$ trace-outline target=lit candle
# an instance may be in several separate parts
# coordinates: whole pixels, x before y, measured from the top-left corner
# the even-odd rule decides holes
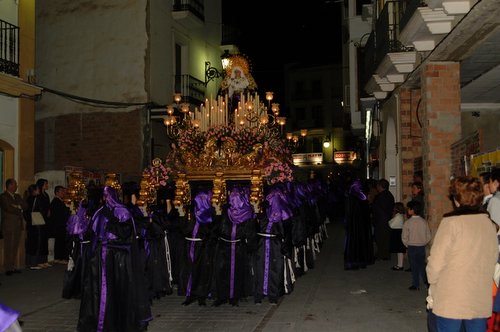
[[[230,123],[229,122],[229,117],[228,110],[229,104],[228,106],[229,102],[228,95],[226,92],[225,97],[225,106],[226,120],[226,124]]]

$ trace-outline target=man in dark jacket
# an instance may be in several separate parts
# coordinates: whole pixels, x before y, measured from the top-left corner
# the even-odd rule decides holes
[[[386,260],[390,260],[390,229],[388,222],[392,217],[395,200],[393,195],[389,190],[389,182],[385,179],[380,179],[377,183],[377,189],[378,193],[375,198],[372,204],[372,219],[374,226],[374,234],[377,247],[377,253],[376,255],[377,259]]]
[[[68,239],[66,224],[70,214],[70,209],[65,204],[63,200],[66,190],[67,189],[59,185],[54,188],[54,195],[55,195],[50,204],[50,225],[52,229],[52,233],[55,239],[54,248],[54,262],[57,263],[66,264],[69,256]]]

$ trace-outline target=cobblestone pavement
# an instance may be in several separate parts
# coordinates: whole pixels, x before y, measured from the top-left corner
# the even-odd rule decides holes
[[[254,305],[252,298],[236,307],[228,305],[213,307],[209,301],[207,306],[199,306],[195,303],[188,306],[181,306],[183,298],[175,295],[167,296],[153,302],[152,310],[154,318],[147,331],[235,331],[242,332],[273,331],[399,331],[426,331],[425,290],[411,292],[407,289],[411,281],[410,273],[390,270],[396,261],[379,261],[365,269],[354,271],[343,271],[343,228],[339,223],[328,225],[329,237],[324,243],[315,263],[315,267],[297,279],[294,290],[290,295],[284,296],[278,304],[274,306],[265,301],[260,305]],[[75,331],[79,307],[79,300],[66,300],[61,298],[61,285],[65,266],[57,265],[51,268],[37,271],[25,270],[21,273],[10,276],[0,275],[0,302],[20,311],[23,331],[28,332],[56,332]]]

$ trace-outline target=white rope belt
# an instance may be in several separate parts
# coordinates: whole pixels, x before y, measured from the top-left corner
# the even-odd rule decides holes
[[[219,238],[219,239],[225,242],[232,243],[236,243],[241,241],[241,239],[234,240],[230,240],[220,237]]]
[[[278,235],[273,234],[261,233],[257,233],[257,235],[264,237],[266,237],[273,238],[277,236]]]
[[[173,286],[172,285],[173,278],[172,273],[171,258],[169,245],[168,238],[166,233],[165,231],[164,241],[165,247],[166,253],[165,251],[166,256],[166,260],[168,277],[169,286]]]
[[[186,240],[194,242],[203,241],[203,239],[199,238],[193,238],[185,237]]]

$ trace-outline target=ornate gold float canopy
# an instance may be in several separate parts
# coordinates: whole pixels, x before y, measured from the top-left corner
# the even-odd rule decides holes
[[[167,128],[167,134],[172,140],[171,151],[164,161],[156,158],[145,171],[141,183],[140,204],[148,204],[155,200],[156,190],[175,179],[176,194],[174,204],[181,208],[191,203],[191,184],[200,181],[210,181],[212,185],[214,206],[218,207],[225,202],[226,188],[227,181],[241,181],[251,185],[251,200],[256,204],[262,200],[264,180],[270,183],[292,180],[292,162],[290,144],[283,136],[283,128],[287,119],[280,115],[279,104],[273,102],[273,92],[266,92],[264,103],[255,91],[257,86],[252,78],[249,65],[245,57],[237,55],[232,57],[220,89],[221,94],[215,98],[207,98],[199,107],[182,103],[182,99],[177,93],[174,99],[176,104],[167,106],[167,113],[164,123]]]

